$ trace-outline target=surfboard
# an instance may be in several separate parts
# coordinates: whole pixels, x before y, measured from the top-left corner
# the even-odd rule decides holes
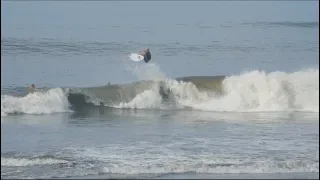
[[[131,53],[129,56],[130,60],[135,61],[141,61],[145,58],[143,56],[136,53]]]

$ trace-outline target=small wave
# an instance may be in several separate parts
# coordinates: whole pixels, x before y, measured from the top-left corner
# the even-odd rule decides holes
[[[247,23],[241,23],[244,25],[250,25],[258,27],[288,27],[305,28],[317,28],[319,27],[319,23],[317,22],[302,22],[286,21],[282,21],[280,22],[255,22],[251,23],[245,22]]]
[[[17,167],[40,165],[44,165],[59,164],[63,164],[68,163],[68,161],[59,159],[51,158],[17,158],[1,157],[1,166],[12,167]]]

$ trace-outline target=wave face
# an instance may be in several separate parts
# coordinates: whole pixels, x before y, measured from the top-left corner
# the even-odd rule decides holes
[[[173,79],[169,78],[162,74],[158,67],[155,66],[147,71],[136,68],[133,72],[142,80],[129,84],[109,85],[99,87],[83,88],[57,88],[20,97],[8,95],[1,95],[1,115],[4,116],[9,113],[43,114],[47,114],[59,112],[67,112],[71,110],[77,110],[85,108],[89,106],[104,106],[112,108],[149,109],[166,109],[187,108],[206,111],[241,112],[295,111],[312,112],[319,112],[319,73],[318,69],[310,69],[302,70],[290,73],[280,72],[275,72],[267,73],[263,71],[251,71],[242,73],[238,75],[226,76],[212,76],[184,77]],[[147,76],[150,79],[142,79]]]

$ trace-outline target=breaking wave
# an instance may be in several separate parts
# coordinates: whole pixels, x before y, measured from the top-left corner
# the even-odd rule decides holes
[[[4,94],[6,95],[1,95],[1,116],[5,116],[8,114],[18,114],[22,113],[27,114],[49,114],[61,112],[66,112],[70,111],[69,108],[69,103],[64,92],[61,88],[55,88],[47,91],[41,92],[36,92],[28,94],[24,96],[15,96]]]
[[[243,112],[293,111],[314,112],[319,112],[319,69],[306,69],[290,73],[280,72],[249,71],[237,75],[227,76],[204,76],[184,77],[173,79],[166,77],[156,65],[148,65],[145,70],[139,67],[128,67],[140,80],[129,84],[118,84],[87,88],[56,88],[23,96],[15,96],[7,94],[1,95],[1,116],[13,113],[38,114],[47,114],[61,112],[67,112],[71,110],[77,110],[89,107],[104,106],[111,108],[150,109],[187,108],[206,111]]]

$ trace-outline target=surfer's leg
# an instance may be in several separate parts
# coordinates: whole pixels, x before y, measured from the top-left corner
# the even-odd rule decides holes
[[[146,58],[148,57],[144,57],[144,61],[147,63],[151,60]]]

